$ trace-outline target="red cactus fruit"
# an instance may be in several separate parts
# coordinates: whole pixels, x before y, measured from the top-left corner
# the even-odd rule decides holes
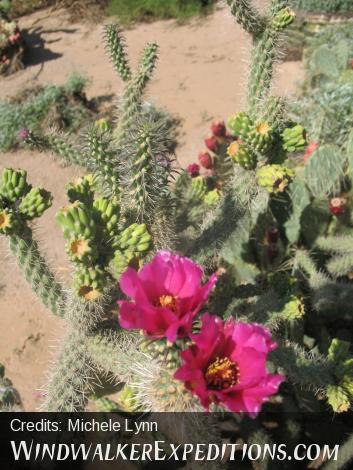
[[[317,142],[310,142],[306,148],[303,158],[304,161],[306,162],[319,146],[319,143]]]
[[[198,159],[201,166],[207,169],[212,169],[213,167],[213,161],[211,155],[207,152],[203,152],[199,154]]]
[[[200,170],[200,166],[196,163],[192,163],[187,166],[187,170],[188,174],[192,177],[196,177],[199,176]]]
[[[217,138],[213,135],[207,137],[204,142],[207,148],[211,151],[216,153],[218,149],[218,142]]]
[[[219,137],[225,137],[227,132],[226,127],[224,121],[214,121],[211,126],[211,129],[214,136]]]
[[[346,202],[347,202],[345,198],[338,197],[330,199],[329,208],[331,214],[336,216],[341,215],[345,212],[346,206]]]

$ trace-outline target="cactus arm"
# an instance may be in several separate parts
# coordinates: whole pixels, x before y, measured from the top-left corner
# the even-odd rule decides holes
[[[333,367],[323,356],[317,355],[310,355],[295,344],[286,344],[271,352],[270,359],[279,367],[284,369],[286,377],[295,383],[296,383],[305,389],[318,391],[326,389],[328,385],[336,383]]]
[[[265,26],[265,21],[248,0],[226,0],[234,17],[237,22],[243,27],[245,31],[254,36],[260,34],[263,30]]]
[[[117,72],[122,80],[126,83],[131,77],[131,72],[124,42],[118,25],[114,24],[110,24],[105,26],[105,32],[106,50],[110,58],[114,68]]]
[[[152,43],[146,45],[141,58],[139,68],[134,77],[130,80],[126,86],[123,94],[119,119],[118,124],[115,130],[115,136],[117,145],[121,144],[125,136],[127,131],[133,124],[137,114],[141,107],[143,95],[147,85],[151,78],[158,58],[157,51],[158,50],[157,45]]]
[[[61,132],[53,131],[46,136],[36,135],[31,133],[26,142],[38,149],[42,151],[49,151],[58,157],[60,162],[65,166],[74,165],[79,165],[83,167],[87,167],[87,160],[80,150],[76,149],[69,141],[67,137],[61,135]]]
[[[29,283],[34,291],[42,301],[45,306],[49,308],[55,315],[64,316],[64,294],[61,285],[56,281],[54,276],[41,253],[37,243],[33,238],[30,229],[26,233],[18,234],[13,234],[8,237],[10,249],[17,260],[17,263],[24,273],[26,279]]]
[[[83,335],[78,331],[76,332],[72,331],[65,339],[62,345],[62,348],[53,368],[53,373],[50,379],[47,387],[46,398],[43,407],[46,411],[53,412],[75,412],[84,411],[88,393],[90,390],[90,384],[94,375],[91,360],[87,350]]]
[[[138,356],[142,354],[138,349],[139,336],[133,333],[129,333],[123,330],[116,331],[114,330],[98,330],[95,334],[86,338],[87,346],[91,359],[99,369],[108,374],[113,374],[119,382],[127,382],[132,378],[131,364],[135,363],[134,355]]]

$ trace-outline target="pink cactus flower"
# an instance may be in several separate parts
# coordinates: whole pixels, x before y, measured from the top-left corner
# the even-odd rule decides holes
[[[211,126],[211,129],[214,136],[219,137],[225,137],[227,132],[226,127],[224,121],[214,121]]]
[[[207,148],[211,151],[215,153],[217,152],[219,146],[217,138],[213,135],[207,137],[204,142]]]
[[[200,172],[200,166],[196,163],[192,163],[187,166],[187,171],[190,176],[193,177],[199,176]]]
[[[18,137],[19,139],[24,141],[27,140],[30,134],[30,132],[28,128],[21,128],[18,133]]]
[[[184,382],[187,389],[192,393],[198,396],[203,406],[208,410],[211,403],[219,404],[230,411],[247,413],[254,418],[261,409],[262,404],[272,395],[277,393],[279,386],[285,378],[281,375],[269,374],[266,368],[266,359],[269,352],[276,349],[277,345],[272,339],[268,330],[257,324],[248,324],[237,322],[234,319],[224,322],[219,318],[206,313],[202,318],[202,327],[199,334],[190,336],[194,343],[181,353],[182,364],[173,377]]]
[[[200,165],[206,169],[212,169],[213,167],[213,161],[211,155],[207,152],[203,152],[199,154],[198,159],[200,163]]]
[[[144,265],[138,273],[130,267],[121,277],[120,282],[121,289],[131,300],[117,302],[120,306],[120,323],[123,328],[130,329],[140,329],[149,337],[154,339],[166,337],[172,343],[178,338],[184,337],[191,332],[193,320],[202,307],[207,301],[209,295],[217,280],[217,276],[213,274],[205,285],[201,285],[203,271],[201,267],[188,258],[179,256],[166,251],[159,251],[150,263]]]

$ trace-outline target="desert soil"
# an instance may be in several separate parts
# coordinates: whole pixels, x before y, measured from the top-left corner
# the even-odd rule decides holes
[[[148,99],[165,108],[182,120],[179,144],[176,150],[177,157],[182,166],[197,159],[197,153],[203,149],[203,138],[207,135],[212,118],[225,118],[243,107],[250,39],[234,21],[225,6],[219,5],[213,14],[204,19],[197,19],[181,26],[171,20],[137,25],[125,31],[127,41],[133,64],[137,63],[138,56],[146,41],[156,41],[160,47],[160,58],[153,82],[148,91]],[[121,83],[112,69],[104,51],[102,39],[102,24],[69,23],[65,12],[44,10],[20,19],[20,27],[27,30],[28,42],[34,47],[30,50],[26,69],[12,76],[0,80],[1,99],[15,94],[28,86],[51,82],[57,84],[63,84],[68,74],[74,70],[86,75],[91,79],[88,89],[88,98],[113,95],[121,91]],[[8,253],[6,242],[1,239],[0,288],[0,361],[6,365],[8,375],[20,392],[26,411],[37,410],[40,404],[41,394],[54,354],[65,331],[62,321],[50,315],[37,299],[24,280],[21,273]],[[64,188],[66,183],[82,173],[78,168],[60,168],[50,155],[20,150],[0,155],[0,169],[8,166],[25,168],[28,172],[30,181],[51,191],[54,196],[54,205],[42,218],[35,232],[47,254],[51,264],[60,279],[68,277],[69,270],[64,251],[64,245],[61,234],[54,222],[55,211],[65,203]],[[295,94],[296,87],[303,74],[301,63],[287,62],[278,66],[275,82],[275,91],[279,94]],[[267,1],[259,0],[260,8],[265,5]]]

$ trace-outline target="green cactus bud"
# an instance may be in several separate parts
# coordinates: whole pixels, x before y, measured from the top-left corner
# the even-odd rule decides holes
[[[111,263],[111,268],[113,275],[116,279],[119,279],[122,273],[124,273],[128,267],[130,263],[134,258],[134,254],[128,252],[124,253],[118,250],[116,250],[114,254],[114,257]]]
[[[22,200],[19,206],[19,211],[25,219],[30,220],[41,216],[52,204],[53,199],[51,194],[42,188],[35,187],[31,189]]]
[[[346,341],[340,340],[336,338],[334,338],[331,343],[328,353],[328,358],[331,362],[335,364],[339,364],[346,360],[349,356],[350,343]]]
[[[88,205],[92,204],[94,195],[92,190],[93,180],[92,175],[87,175],[84,177],[80,178],[74,183],[69,183],[66,188],[68,198],[71,203],[78,201]]]
[[[265,165],[257,170],[256,176],[258,185],[265,188],[270,194],[274,194],[283,192],[287,187],[294,177],[295,174],[294,171],[288,168],[281,165],[274,164],[272,165]]]
[[[8,235],[16,232],[20,228],[21,224],[19,220],[16,216],[11,210],[7,209],[0,209],[0,234]]]
[[[97,253],[95,247],[92,246],[92,241],[87,239],[81,238],[76,238],[66,243],[66,251],[70,259],[75,262],[90,263],[97,258]]]
[[[272,25],[274,29],[279,30],[283,30],[293,22],[296,16],[294,12],[290,8],[286,7],[277,12],[272,21]]]
[[[136,252],[140,252],[140,253],[148,251],[151,245],[151,236],[148,232],[145,224],[132,224],[123,231],[119,239],[119,248],[124,252],[128,252],[132,253]]]
[[[243,140],[247,140],[246,139],[253,123],[249,116],[243,112],[239,112],[232,116],[228,120],[228,127],[232,130],[233,134]]]
[[[190,195],[191,199],[203,199],[207,192],[208,191],[206,179],[202,176],[199,176],[192,178],[190,191]]]
[[[92,396],[91,398],[94,402],[98,412],[102,412],[107,413],[117,411],[121,411],[121,410],[118,404],[114,401],[106,397],[100,397]]]
[[[337,381],[337,385],[332,385],[327,388],[327,398],[329,403],[335,412],[343,412],[348,410],[353,400],[353,358],[350,354],[350,343],[336,338],[332,340],[328,353],[328,361],[332,364]]]
[[[105,198],[100,198],[95,200],[93,206],[95,210],[95,214],[97,223],[99,225],[103,224],[105,226],[103,230],[103,234],[105,241],[113,247],[118,246],[119,238],[119,228],[120,210],[120,206],[116,198],[111,199]]]
[[[329,385],[326,390],[327,400],[331,406],[334,412],[339,413],[345,412],[349,410],[350,406],[350,399],[347,393],[343,387],[339,386]]]
[[[234,163],[239,165],[248,170],[251,170],[255,168],[257,162],[255,154],[244,144],[240,141],[233,141],[229,146],[226,153],[230,156]]]
[[[3,199],[9,203],[13,203],[24,196],[30,191],[31,187],[27,182],[27,172],[23,170],[4,169],[1,176],[0,183],[0,195]]]
[[[64,207],[59,210],[56,217],[58,223],[61,227],[63,229],[64,237],[69,240],[78,237],[78,238],[93,239],[96,231],[96,225],[92,215],[84,204],[77,200],[75,203]]]
[[[80,265],[76,267],[74,278],[74,287],[76,291],[78,296],[87,301],[95,301],[99,299],[102,295],[103,291],[106,281],[107,275],[103,269],[97,265],[98,266],[88,267],[84,265]]]
[[[127,412],[131,412],[138,411],[138,406],[137,404],[135,392],[133,388],[126,384],[123,388],[119,393],[118,397],[118,401],[117,399],[119,405],[123,410]]]
[[[95,125],[100,131],[104,132],[104,133],[109,131],[110,130],[110,126],[108,120],[104,118],[102,118],[100,119],[95,121]]]
[[[220,198],[220,194],[218,190],[216,189],[209,191],[204,197],[204,203],[209,206],[213,206],[216,205]]]
[[[299,296],[292,295],[289,299],[285,304],[283,309],[282,312],[283,317],[287,319],[288,320],[295,320],[299,319],[303,317],[305,313],[305,305],[302,298],[298,297]]]
[[[248,135],[246,140],[252,148],[256,151],[260,153],[264,153],[269,150],[270,146],[272,145],[273,139],[273,132],[271,126],[266,122],[259,122],[250,128]]]
[[[5,367],[1,362],[0,364],[0,379],[4,378],[5,376]]]
[[[282,138],[282,148],[288,152],[296,152],[304,150],[307,144],[306,137],[306,132],[304,128],[300,125],[296,125],[293,127],[284,129],[283,133],[281,134]]]

